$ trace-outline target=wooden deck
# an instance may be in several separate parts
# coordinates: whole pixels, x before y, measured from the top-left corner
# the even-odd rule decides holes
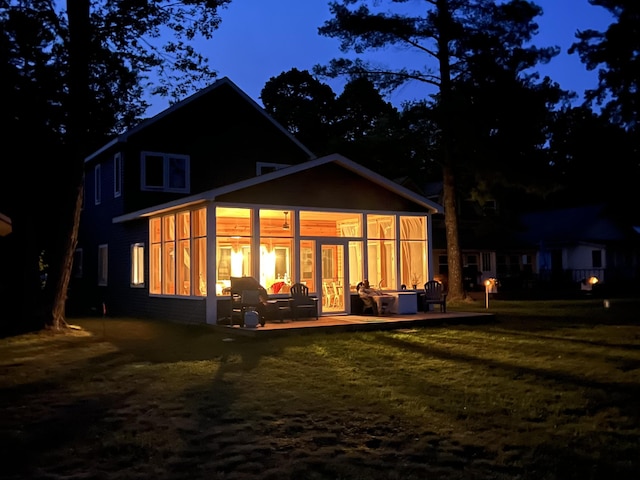
[[[477,313],[455,312],[442,313],[434,312],[401,315],[403,314],[394,314],[378,316],[366,315],[354,315],[322,316],[318,319],[288,320],[267,322],[264,327],[260,326],[256,328],[224,325],[214,327],[232,335],[262,337],[323,332],[327,333],[357,331],[385,330],[404,329],[415,327],[436,326],[441,326],[445,324],[462,324],[489,323],[495,320],[494,315],[490,313]]]

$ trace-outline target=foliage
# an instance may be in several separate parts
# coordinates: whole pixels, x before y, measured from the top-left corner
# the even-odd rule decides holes
[[[397,176],[409,173],[410,169],[406,161],[408,152],[398,111],[392,105],[385,101],[372,83],[364,77],[353,79],[346,84],[342,93],[337,97],[330,87],[316,79],[307,71],[300,71],[294,68],[270,79],[265,85],[261,93],[261,98],[267,112],[283,125],[299,140],[319,156],[338,152],[379,173],[389,176]]]
[[[621,205],[628,201],[628,194],[635,189],[640,176],[640,167],[636,159],[637,145],[631,132],[609,121],[607,117],[596,113],[586,106],[576,106],[555,111],[550,127],[552,135],[548,146],[550,162],[549,183],[555,184],[557,188],[548,198],[549,203],[556,206],[570,206],[575,204],[577,199],[588,200],[597,192],[597,198],[604,199],[608,202]],[[597,163],[595,168],[591,167],[594,159],[606,159],[606,166]],[[633,211],[626,214],[636,216]]]
[[[548,78],[537,84],[538,76],[530,71],[540,62],[547,62],[559,52],[556,47],[540,48],[530,45],[538,27],[533,18],[541,14],[541,9],[530,1],[514,0],[509,2],[444,0],[425,1],[422,9],[401,9],[406,0],[389,1],[394,8],[386,11],[380,2],[361,0],[344,0],[330,3],[332,18],[318,29],[321,35],[340,39],[342,52],[353,51],[357,57],[333,59],[328,65],[314,67],[315,74],[330,76],[367,77],[382,89],[393,89],[408,82],[422,82],[425,86],[425,104],[433,110],[426,134],[435,134],[434,149],[425,149],[425,166],[436,158],[442,167],[443,189],[449,268],[449,290],[452,300],[464,296],[456,201],[459,185],[468,193],[475,187],[498,182],[511,184],[523,180],[522,172],[526,172],[526,180],[530,181],[532,169],[539,178],[545,178],[545,156],[541,152],[546,140],[544,127],[549,108],[565,96]],[[364,52],[388,52],[392,47],[413,52],[422,59],[420,68],[386,66],[361,58]]]
[[[588,0],[591,5],[604,8],[609,11],[614,20],[604,32],[592,30],[579,31],[576,35],[577,41],[569,48],[569,53],[577,53],[588,70],[598,69],[599,82],[597,88],[586,91],[585,98],[587,103],[595,103],[602,106],[603,113],[615,123],[633,129],[637,129],[639,120],[640,96],[640,10],[640,4],[632,0]]]
[[[319,155],[327,154],[326,145],[331,136],[331,126],[333,122],[335,102],[335,94],[329,86],[317,80],[307,71],[302,71],[294,68],[275,77],[270,78],[261,91],[260,97],[267,112],[308,148]]]
[[[9,88],[0,116],[7,134],[7,149],[15,160],[7,163],[5,173],[18,188],[0,190],[0,208],[12,218],[16,259],[11,276],[17,282],[19,294],[6,299],[8,305],[28,298],[34,305],[33,309],[14,308],[26,316],[21,323],[32,326],[46,321],[54,297],[65,299],[67,286],[58,281],[69,268],[69,239],[73,238],[73,214],[78,196],[83,156],[104,143],[107,138],[138,122],[146,109],[146,93],[167,95],[175,99],[208,83],[216,75],[209,68],[204,57],[194,50],[191,41],[197,36],[209,37],[220,21],[217,11],[231,0],[133,2],[125,0],[91,2],[90,18],[82,19],[90,26],[87,38],[80,44],[71,42],[68,17],[57,2],[46,0],[2,0],[0,4],[0,72]],[[89,93],[72,103],[73,83],[71,51],[74,44],[88,59],[88,79],[83,72],[80,82]],[[50,266],[45,297],[40,302],[38,259],[44,249]],[[72,139],[74,117],[80,133]]]

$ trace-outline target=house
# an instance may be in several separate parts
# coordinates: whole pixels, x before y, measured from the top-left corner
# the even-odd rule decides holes
[[[317,158],[226,77],[111,140],[85,159],[85,197],[68,303],[70,313],[92,311],[116,315],[167,318],[188,322],[217,324],[229,318],[231,277],[254,276],[274,298],[287,295],[288,286],[296,282],[306,283],[310,293],[319,298],[320,314],[350,314],[355,286],[364,278],[386,290],[397,290],[417,276],[425,279],[432,276],[431,243],[431,215],[441,211],[440,205],[338,154]]]
[[[582,290],[590,290],[594,283],[612,285],[619,289],[624,289],[626,285],[636,285],[640,276],[640,229],[629,221],[628,217],[605,203],[527,213],[520,216],[523,231],[515,237],[520,243],[537,249],[536,260],[537,280],[543,284],[564,287],[577,284]]]
[[[522,241],[515,236],[521,229],[516,211],[506,212],[496,199],[488,199],[482,204],[475,200],[462,197],[457,200],[458,214],[458,232],[462,263],[464,288],[467,292],[484,291],[484,285],[487,280],[498,279],[501,286],[511,290],[532,287],[536,272],[536,263],[537,246]],[[434,260],[434,278],[446,284],[448,275],[448,257],[444,213],[433,214],[432,221],[433,238],[432,249]],[[433,182],[425,185],[422,189],[426,197],[437,203],[441,203],[443,199],[442,182]]]
[[[640,228],[634,225],[627,212],[619,213],[608,204],[584,205],[525,212],[514,211],[513,204],[508,212],[500,211],[500,203],[491,199],[482,205],[469,199],[462,199],[458,202],[459,235],[466,291],[483,290],[485,280],[497,278],[499,291],[506,293],[564,293],[572,291],[591,291],[595,283],[600,288],[609,288],[621,292],[640,283]],[[447,282],[447,252],[443,215],[437,214],[433,216],[433,230],[434,278]],[[425,196],[436,202],[441,201],[441,183],[432,183],[424,187]]]

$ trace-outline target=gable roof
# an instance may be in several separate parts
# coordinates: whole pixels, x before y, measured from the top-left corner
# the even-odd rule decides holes
[[[627,240],[635,236],[631,227],[627,228],[613,218],[604,204],[598,204],[554,210],[535,212],[521,215],[520,219],[525,231],[521,234],[521,238],[529,243],[534,244],[541,242],[551,243],[606,242]]]
[[[284,168],[248,179],[177,200],[114,218],[113,223],[119,223],[153,215],[182,206],[192,205],[216,200],[222,196],[245,189],[316,168],[323,165],[333,163],[381,187],[434,213],[442,213],[444,209],[440,205],[357,163],[339,154],[332,154],[324,157],[317,158],[300,164]]]
[[[89,162],[102,153],[108,150],[114,146],[121,143],[126,143],[130,137],[149,127],[150,127],[177,111],[186,107],[191,104],[200,100],[225,86],[229,87],[269,122],[286,136],[289,140],[295,144],[311,158],[317,156],[312,152],[280,124],[273,119],[266,111],[227,77],[223,77],[207,87],[176,103],[152,117],[143,121],[110,141],[85,158],[85,163]]]

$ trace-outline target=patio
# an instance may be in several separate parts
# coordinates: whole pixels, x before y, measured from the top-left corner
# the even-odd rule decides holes
[[[233,335],[251,336],[264,338],[272,336],[323,332],[328,333],[355,331],[392,330],[429,326],[439,326],[445,324],[464,324],[487,323],[495,321],[494,314],[488,313],[479,313],[457,312],[443,313],[433,311],[425,313],[374,316],[372,315],[354,315],[322,316],[318,319],[313,318],[301,320],[268,321],[264,327],[259,326],[254,328],[224,325],[218,325],[214,327]]]

